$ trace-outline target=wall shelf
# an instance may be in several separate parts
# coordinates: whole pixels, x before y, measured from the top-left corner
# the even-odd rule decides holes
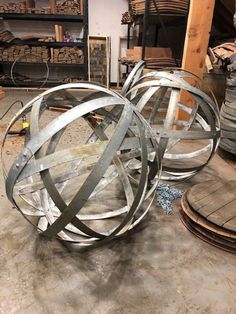
[[[0,46],[3,47],[10,47],[15,45],[19,46],[21,45],[25,45],[39,47],[43,46],[55,48],[68,47],[78,47],[83,48],[85,45],[84,41],[78,42],[46,42],[38,41],[34,40],[34,41],[23,40],[19,40],[8,43],[2,42],[0,40]]]
[[[18,21],[28,21],[30,27],[29,36],[35,29],[35,33],[37,33],[37,29],[31,21],[55,21],[56,23],[60,22],[60,26],[65,30],[71,31],[68,22],[73,23],[74,37],[79,37],[79,42],[63,42],[63,36],[60,42],[49,42],[39,41],[33,37],[33,39],[27,40],[22,40],[18,38],[14,38],[10,43],[0,41],[0,47],[3,47],[3,54],[6,48],[10,50],[8,58],[4,58],[5,61],[0,61],[0,82],[3,77],[11,77],[11,67],[14,61],[8,61],[13,60],[12,57],[17,60],[19,56],[23,56],[16,47],[16,54],[14,48],[16,46],[30,46],[24,49],[30,51],[28,54],[32,54],[34,56],[30,60],[35,61],[34,57],[45,58],[45,54],[49,56],[49,60],[54,59],[56,63],[48,62],[49,72],[49,77],[46,86],[48,87],[52,85],[59,84],[65,79],[80,79],[87,80],[88,76],[88,49],[87,45],[88,37],[88,0],[81,0],[81,9],[82,15],[50,14],[22,13],[0,13],[0,18],[7,21],[13,20]],[[22,81],[22,87],[36,85],[40,80],[41,67],[46,64],[43,62],[26,62],[22,59],[23,62],[16,62],[15,66],[17,66],[19,76],[20,75],[30,77],[26,82]],[[7,81],[0,84],[2,85],[7,86],[14,86],[14,82]],[[58,61],[64,60],[65,61],[69,59],[73,62],[79,62],[77,63],[58,63]],[[21,32],[21,24],[23,29],[25,28],[24,24],[18,23],[19,26],[17,32]],[[83,53],[83,64],[79,63],[81,61],[80,48]],[[34,49],[33,47],[45,47],[40,54],[38,48]],[[76,24],[78,25],[79,31],[76,31]],[[81,38],[81,28],[83,32],[83,38]],[[39,77],[39,81],[38,81],[32,77]],[[61,60],[58,54],[62,55]],[[42,33],[42,37],[46,36]],[[30,78],[32,78],[32,82],[30,82]],[[52,27],[52,25],[46,24]],[[71,48],[77,48],[74,50]]]
[[[3,19],[22,20],[32,20],[51,21],[57,21],[78,22],[82,22],[86,21],[86,17],[81,15],[74,15],[54,14],[38,14],[20,13],[0,13],[0,17],[5,18]]]
[[[68,63],[51,63],[49,62],[47,63],[49,67],[63,67],[72,66],[81,69],[85,70],[86,66],[86,64],[82,64]],[[17,62],[16,64],[21,66],[34,65],[40,65],[40,66],[45,64],[45,62]],[[0,61],[0,65],[5,65],[10,66],[12,65],[14,61]]]

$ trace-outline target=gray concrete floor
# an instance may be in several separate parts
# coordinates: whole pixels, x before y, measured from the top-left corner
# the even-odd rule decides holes
[[[236,313],[236,256],[211,246],[200,240],[187,231],[180,221],[178,213],[179,201],[175,205],[175,211],[173,215],[167,216],[158,208],[153,206],[149,214],[137,230],[126,238],[112,242],[105,246],[82,253],[68,251],[61,243],[56,240],[48,241],[39,237],[36,230],[12,207],[5,195],[3,179],[1,175],[0,194],[1,199],[0,222],[0,313],[122,313]],[[214,178],[236,179],[236,172],[217,155],[209,165],[199,174],[189,181],[179,186],[184,189],[191,187],[195,183]],[[19,98],[25,101],[32,98],[34,92],[26,95],[21,92],[8,92],[7,97],[1,100],[0,115],[10,103]],[[14,109],[1,123],[1,132],[15,111]]]

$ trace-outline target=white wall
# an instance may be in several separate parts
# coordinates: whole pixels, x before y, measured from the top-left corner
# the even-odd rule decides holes
[[[111,82],[116,82],[117,80],[118,57],[119,41],[119,36],[127,36],[127,25],[121,25],[121,21],[122,13],[128,10],[128,0],[89,0],[89,35],[102,35],[111,37]]]

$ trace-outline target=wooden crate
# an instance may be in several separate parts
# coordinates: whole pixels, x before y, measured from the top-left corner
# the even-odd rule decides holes
[[[99,83],[106,86],[108,88],[109,88],[110,80],[110,55],[111,51],[110,46],[110,37],[104,36],[89,36],[88,39],[88,73],[89,81]]]

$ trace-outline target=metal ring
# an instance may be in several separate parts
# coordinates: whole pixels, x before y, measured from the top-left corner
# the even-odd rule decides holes
[[[42,59],[39,56],[31,53],[27,53],[29,54],[26,54],[22,56],[20,56],[16,59],[14,61],[12,64],[10,72],[11,77],[12,81],[17,88],[19,86],[16,82],[13,75],[13,70],[15,66],[16,63],[19,62],[20,59],[28,55],[32,56],[32,55],[39,59]],[[43,88],[46,83],[47,83],[49,76],[49,66],[47,61],[44,61],[44,63],[46,67],[46,74],[44,82],[43,82],[39,88]]]

